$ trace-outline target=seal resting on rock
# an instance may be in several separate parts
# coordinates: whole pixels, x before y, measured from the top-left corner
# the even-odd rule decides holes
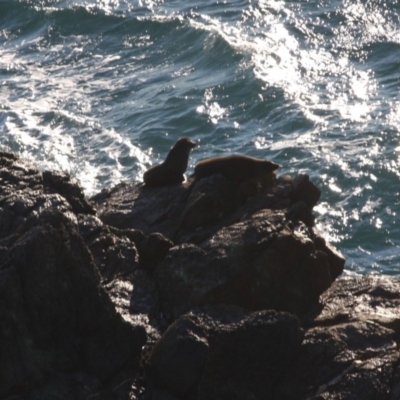
[[[271,173],[278,169],[279,165],[273,162],[244,155],[232,155],[228,156],[207,158],[201,161],[195,166],[194,173],[195,177],[199,179],[213,175],[218,173],[223,175],[227,178],[235,180],[239,182],[255,177]]]
[[[152,167],[145,172],[143,177],[145,185],[151,187],[171,185],[182,183],[184,180],[184,172],[186,171],[190,152],[197,144],[188,138],[184,137],[183,138],[179,138],[169,152],[164,162]]]

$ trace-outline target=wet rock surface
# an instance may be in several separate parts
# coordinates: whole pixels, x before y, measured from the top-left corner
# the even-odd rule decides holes
[[[275,399],[296,399],[300,398],[327,399],[398,399],[400,394],[399,387],[399,367],[400,357],[398,346],[400,328],[399,324],[400,280],[374,276],[366,276],[354,278],[343,278],[335,282],[321,297],[320,308],[306,318],[303,324],[308,327],[305,335],[300,356],[286,372]]]
[[[207,400],[212,399],[375,399],[392,400],[400,398],[400,364],[398,346],[400,335],[400,280],[374,276],[340,277],[346,260],[315,231],[312,209],[322,194],[306,175],[276,177],[273,173],[238,181],[217,174],[176,185],[151,188],[142,185],[120,184],[87,200],[76,182],[63,173],[51,171],[41,172],[28,162],[8,153],[0,153],[0,316],[0,397],[11,400],[56,399],[60,400],[157,399]]]

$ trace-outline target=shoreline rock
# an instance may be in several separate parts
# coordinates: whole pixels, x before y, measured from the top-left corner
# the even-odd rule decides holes
[[[252,310],[271,309],[291,312],[300,315],[318,302],[319,297],[343,271],[345,259],[314,232],[312,209],[320,197],[320,192],[306,175],[300,175],[294,180],[287,176],[277,178],[269,172],[266,179],[251,179],[252,187],[247,181],[238,183],[218,174],[199,180],[190,180],[183,185],[149,189],[145,186],[125,184],[103,192],[92,198],[99,217],[102,221],[118,229],[140,229],[146,235],[164,235],[166,239],[175,243],[155,267],[153,276],[158,286],[162,311],[170,322],[194,307],[205,304],[232,304]]]
[[[305,174],[295,177],[270,175],[238,182],[216,175],[168,187],[148,188],[142,185],[120,184],[87,199],[75,180],[60,172],[40,172],[31,164],[9,153],[0,153],[0,310],[3,317],[0,332],[0,396],[9,400],[35,400],[40,398],[108,400],[113,399],[255,399],[268,398],[276,400],[329,399],[379,399],[392,400],[400,398],[400,358],[398,347],[400,336],[400,279],[374,276],[340,277],[345,261],[342,255],[314,231],[313,209],[321,193]]]

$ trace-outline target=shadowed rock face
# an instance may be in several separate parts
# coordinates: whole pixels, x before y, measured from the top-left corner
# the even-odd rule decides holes
[[[66,175],[54,172],[41,173],[32,165],[10,154],[0,153],[0,316],[0,397],[15,400],[57,399],[62,400],[147,400],[271,399],[275,400],[336,399],[396,400],[400,398],[399,342],[400,334],[400,280],[373,276],[337,279],[343,270],[344,260],[340,253],[315,232],[312,210],[321,193],[305,175],[275,177],[274,172],[240,181],[218,174],[172,186],[152,188],[123,184],[104,191],[88,201],[77,184]]]
[[[285,400],[310,398],[315,399],[384,399],[393,400],[399,398],[400,390],[399,369],[400,355],[398,349],[400,326],[400,280],[375,276],[364,276],[355,278],[343,278],[335,282],[321,297],[321,307],[304,319],[304,325],[308,327],[299,357],[286,372],[276,393],[275,398]]]
[[[285,214],[278,211],[265,210],[257,213],[247,220],[233,224],[220,230],[209,239],[197,245],[184,244],[174,247],[156,269],[155,278],[159,288],[164,312],[175,318],[192,307],[201,304],[234,304],[254,310],[271,308],[299,313],[303,312],[313,305],[318,304],[319,295],[331,285],[332,279],[327,254],[317,249],[307,228],[300,223],[292,229],[287,226]]]
[[[250,313],[238,307],[221,306],[213,307],[208,306],[194,310],[174,322],[164,334],[153,350],[150,360],[152,375],[155,386],[166,387],[173,393],[185,398],[192,398],[194,391],[197,399],[227,398],[232,399],[253,398],[267,398],[273,393],[273,389],[281,375],[300,351],[303,334],[299,321],[294,316],[284,313],[279,313],[271,310],[254,313]]]
[[[60,379],[61,385],[77,383],[78,375],[71,377],[74,373],[80,373],[87,385],[95,388],[128,364],[137,367],[145,335],[143,328],[127,324],[116,311],[109,297],[100,284],[100,275],[93,261],[92,256],[77,229],[77,212],[94,213],[78,186],[62,175],[47,173],[46,178],[29,164],[11,155],[0,154],[0,176],[2,183],[0,190],[1,237],[0,242],[0,313],[2,320],[0,331],[0,396],[29,391],[45,382],[53,382],[56,375],[71,374],[70,378]],[[54,176],[58,176],[61,181],[51,184]],[[41,393],[45,397],[51,394],[45,391]],[[57,385],[50,391],[57,393]]]
[[[150,361],[151,367],[151,378],[156,386],[169,388],[171,392],[184,396],[187,393],[197,384],[205,370],[208,362],[209,354],[209,345],[206,333],[197,320],[191,316],[185,316],[169,326],[167,330],[152,350]]]
[[[42,213],[40,220],[27,220],[13,236],[2,240],[0,247],[0,290],[1,294],[0,313],[2,320],[0,332],[1,373],[0,380],[0,391],[3,395],[34,384],[54,374],[81,370],[102,380],[106,379],[125,365],[129,361],[137,364],[145,338],[143,330],[134,328],[122,320],[115,310],[105,291],[99,286],[99,276],[91,257],[82,239],[68,220],[60,214]]]

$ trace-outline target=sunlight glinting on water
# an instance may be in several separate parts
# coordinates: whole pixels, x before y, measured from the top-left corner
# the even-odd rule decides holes
[[[12,150],[32,159],[32,154],[38,154],[36,161],[41,169],[60,169],[77,177],[89,196],[100,189],[99,176],[110,176],[111,182],[121,181],[123,168],[119,161],[119,156],[130,157],[138,160],[138,170],[137,179],[141,179],[143,172],[150,163],[150,158],[128,139],[116,134],[112,129],[103,128],[100,120],[93,116],[93,107],[98,101],[98,96],[90,97],[90,91],[107,91],[111,81],[94,77],[99,70],[104,74],[115,69],[114,63],[120,59],[119,55],[101,56],[89,69],[86,58],[80,59],[84,46],[92,43],[93,39],[81,36],[73,38],[69,37],[60,44],[55,44],[50,48],[41,44],[47,40],[42,35],[29,41],[23,41],[20,46],[26,48],[35,48],[43,55],[46,65],[31,62],[29,57],[18,57],[6,49],[0,50],[1,64],[5,70],[21,70],[21,74],[13,81],[8,79],[7,86],[2,87],[7,99],[2,106],[4,113],[0,126],[3,136],[3,144],[9,135]],[[92,150],[82,158],[75,141],[81,141],[79,133],[85,131],[98,133],[84,136],[89,140],[85,145]],[[108,157],[112,165],[104,167],[96,166],[95,154],[91,152],[96,148]],[[63,66],[66,57],[75,60],[67,71]],[[16,90],[23,91],[23,95],[14,95]],[[109,5],[116,6],[118,2],[109,2]]]
[[[393,189],[400,176],[400,100],[396,70],[400,37],[397,1],[329,0],[299,2],[264,0],[222,2],[204,1],[189,2],[154,0],[24,0],[15,3],[5,0],[17,27],[3,23],[0,32],[0,85],[2,100],[0,107],[0,147],[28,157],[42,168],[62,169],[76,177],[89,195],[124,180],[141,181],[143,172],[153,163],[160,161],[177,136],[189,135],[202,144],[191,154],[190,169],[199,158],[235,151],[271,158],[282,166],[277,173],[307,173],[322,192],[321,202],[316,206],[317,225],[328,240],[348,249],[355,272],[376,249],[383,250],[371,268],[378,272],[381,264],[395,263],[388,249],[397,247],[395,215],[400,211],[400,191]]]
[[[314,40],[312,46],[306,49],[302,48],[297,39],[289,32],[281,15],[287,16],[291,14],[283,2],[274,2],[275,15],[264,11],[266,2],[259,2],[257,6],[250,7],[244,14],[243,21],[235,26],[223,22],[205,15],[195,20],[190,21],[192,25],[200,29],[209,30],[221,36],[233,47],[244,54],[248,54],[254,67],[254,75],[268,86],[275,86],[284,89],[287,96],[298,104],[302,108],[303,114],[317,124],[326,125],[326,120],[320,116],[320,110],[325,110],[331,113],[338,111],[344,120],[363,122],[370,117],[371,110],[370,101],[376,90],[376,84],[370,71],[365,71],[350,63],[347,54],[342,51],[338,58],[336,48],[343,44],[334,42],[331,52],[326,51],[322,46],[318,46],[318,37],[297,18],[296,23],[301,26],[306,35]],[[351,44],[347,38],[347,51],[354,50],[357,46],[354,40]],[[326,88],[325,95],[323,91],[318,90],[321,86]]]
[[[378,89],[377,82],[371,70],[366,70],[363,65],[350,61],[350,53],[359,52],[365,42],[375,40],[377,36],[385,34],[382,28],[385,22],[384,16],[377,14],[371,16],[361,3],[357,2],[346,9],[346,16],[351,22],[357,20],[362,23],[364,36],[361,44],[353,34],[356,24],[346,31],[344,25],[340,31],[341,36],[333,38],[331,52],[324,51],[324,45],[318,46],[318,52],[311,48],[306,50],[294,44],[288,30],[281,27],[274,30],[274,37],[280,46],[277,52],[272,45],[265,49],[260,46],[253,57],[257,76],[269,85],[274,84],[284,89],[289,97],[301,107],[305,116],[317,124],[315,131],[316,139],[322,130],[329,129],[329,120],[318,117],[320,110],[327,110],[331,116],[336,110],[345,123],[360,123],[367,124],[381,106],[379,100],[375,99]],[[358,221],[362,218],[379,230],[383,228],[383,220],[376,216],[366,218],[367,211],[376,212],[381,199],[373,203],[369,202],[349,214],[339,205],[329,206],[323,202],[315,208],[316,213],[325,217],[316,223],[329,241],[338,243],[346,239],[346,235],[341,234],[331,221],[336,220],[343,226],[351,226],[352,221]],[[338,166],[347,176],[355,178],[364,176],[356,171],[346,161],[346,155],[341,147],[341,159],[331,156],[341,141],[347,142],[347,137],[337,138],[329,153],[324,158],[324,149],[319,142],[313,144],[313,136],[308,132],[300,136],[292,135],[290,139],[271,144],[268,148],[276,150],[294,147],[301,144],[303,148],[309,146],[317,158],[323,157],[329,166]],[[360,166],[373,168],[381,157],[384,144],[378,140],[355,154],[349,153],[349,160],[358,162]],[[325,179],[326,188],[332,192],[343,195],[343,202],[347,202],[349,188],[343,187],[333,178]],[[393,106],[387,120],[398,128],[399,109]],[[398,175],[399,157],[384,165],[384,168]],[[375,175],[366,171],[365,175],[374,183],[380,179]],[[257,138],[255,147],[268,147]],[[324,92],[316,89],[326,87],[326,97],[321,96]],[[369,190],[370,185],[366,185],[363,190]],[[313,95],[315,91],[319,96]]]
[[[207,114],[209,119],[213,124],[217,124],[220,119],[226,116],[227,110],[221,107],[217,102],[211,101],[214,97],[211,89],[207,89],[204,94],[204,98],[203,105],[197,107],[196,112],[200,114]]]

